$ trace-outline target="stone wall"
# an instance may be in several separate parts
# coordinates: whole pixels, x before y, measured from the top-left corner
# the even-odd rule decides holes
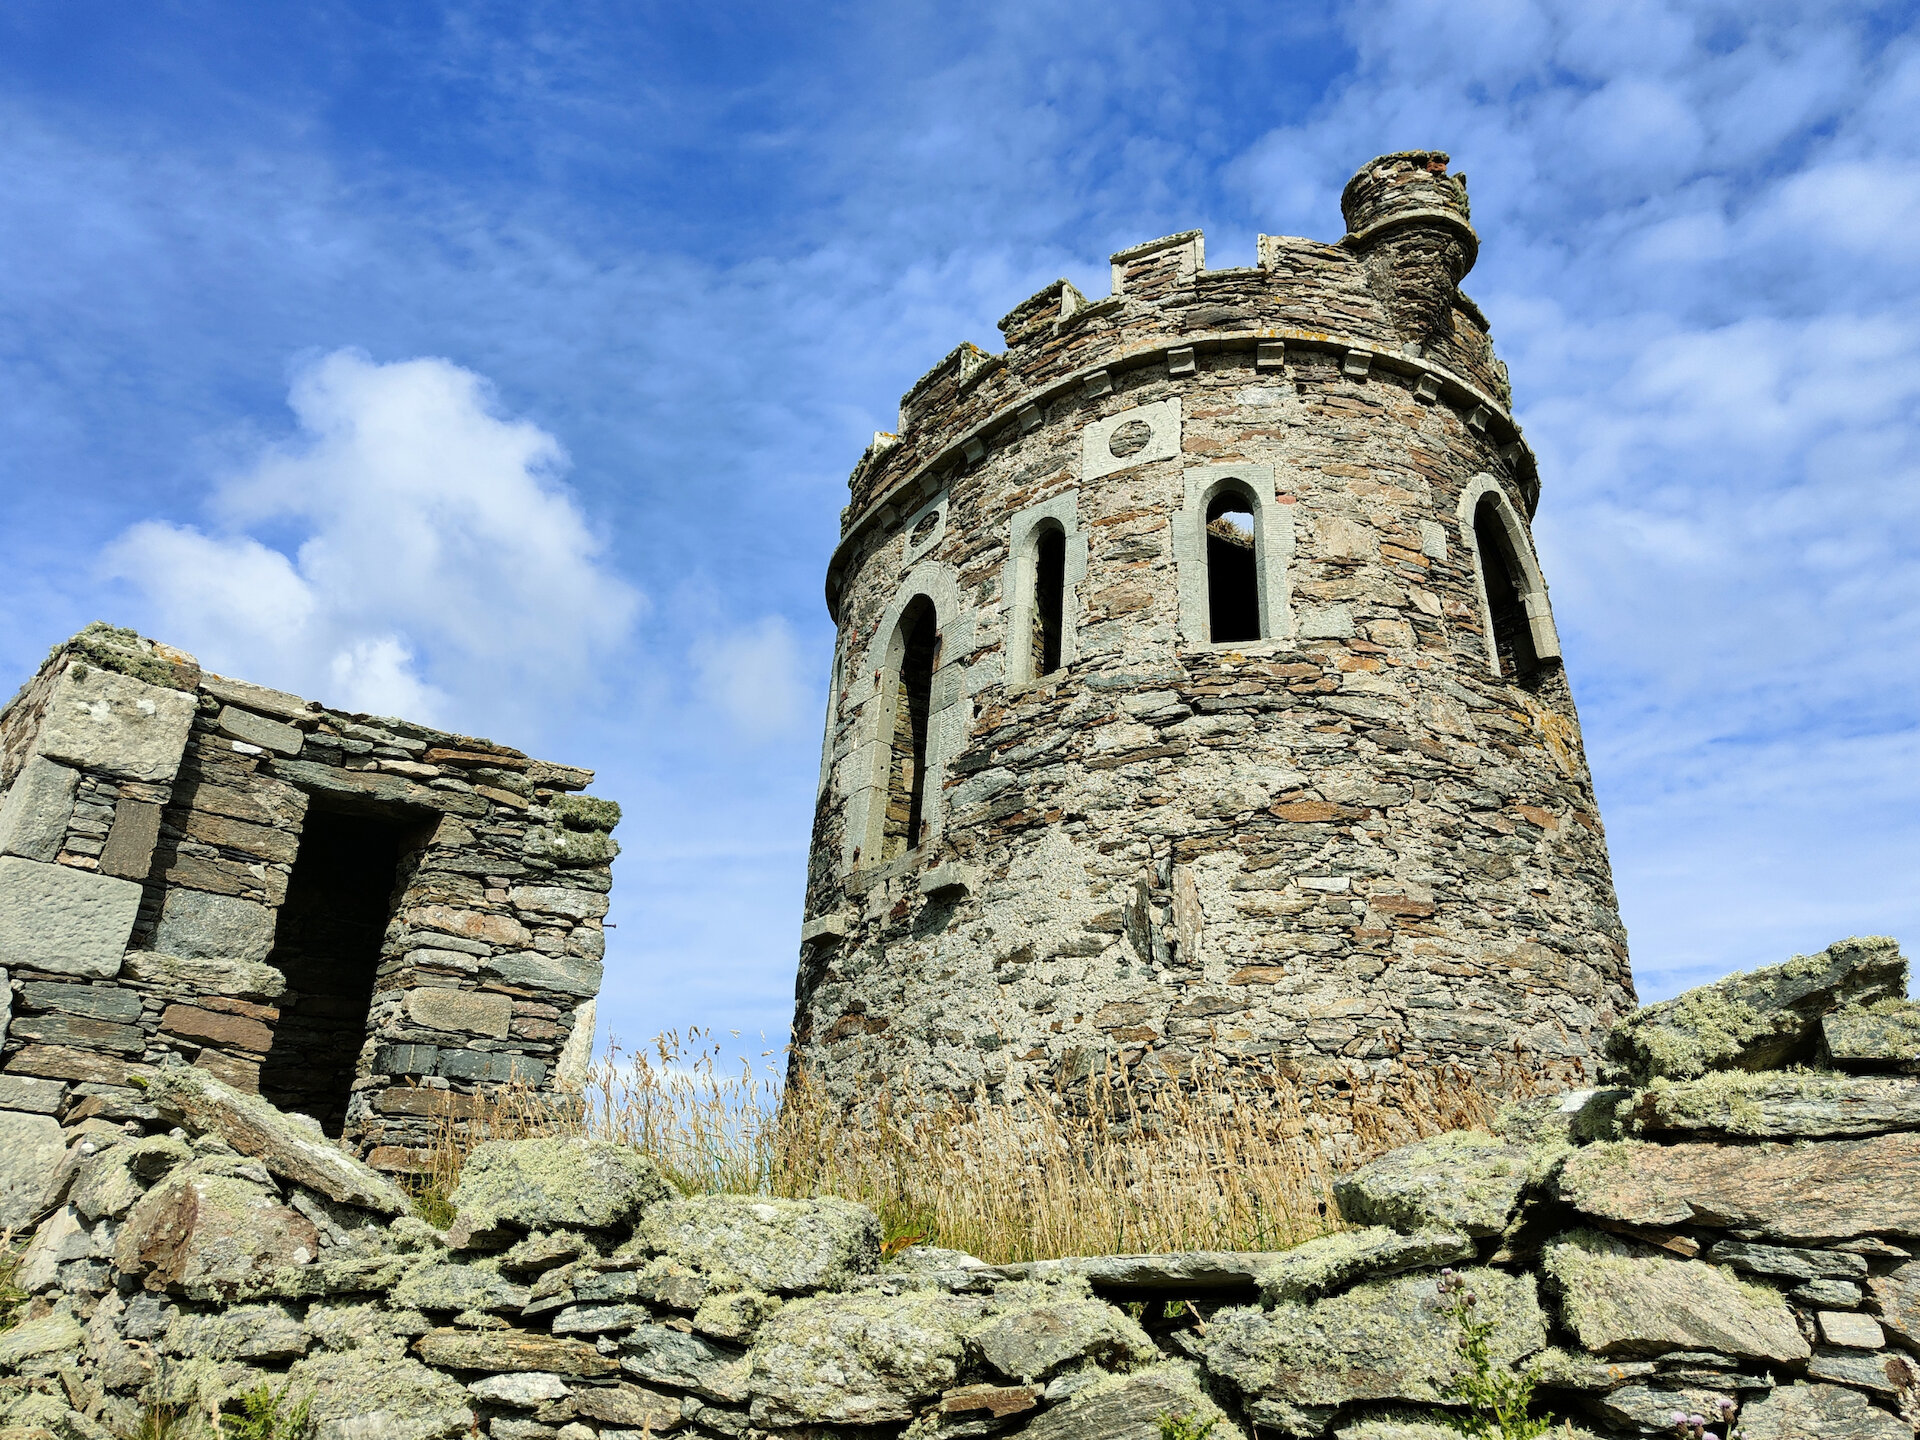
[[[1171,236],[1113,256],[1113,294],[1094,303],[1059,281],[1006,316],[1004,353],[958,348],[903,398],[899,434],[879,436],[856,468],[826,591],[838,628],[797,986],[795,1061],[850,1099],[893,1086],[927,1093],[1071,1081],[1095,1068],[1157,1060],[1175,1068],[1197,1052],[1294,1062],[1334,1080],[1444,1062],[1577,1074],[1633,992],[1598,810],[1528,524],[1540,491],[1479,312],[1456,286],[1477,252],[1463,185],[1437,153],[1375,160],[1350,186],[1341,244],[1261,236],[1257,267],[1209,271],[1198,233]],[[1208,631],[1207,503],[1229,489],[1252,510],[1261,640],[1216,644]],[[926,733],[925,834],[903,855],[885,817],[898,807],[905,628],[930,604],[940,632]],[[1031,598],[1040,519],[1065,527],[1062,668],[1033,679]],[[1496,596],[1508,596],[1506,648],[1539,661],[1501,667],[1492,632]],[[1475,516],[1497,515],[1498,556],[1484,554]],[[1484,583],[1493,564],[1512,568],[1509,585]]]
[[[297,697],[203,672],[191,656],[123,631],[95,625],[57,649],[0,717],[0,1041],[0,1142],[47,1146],[60,1119],[142,1122],[152,1115],[133,1082],[149,1068],[178,1059],[310,1116],[391,1170],[410,1166],[440,1114],[462,1115],[477,1087],[513,1080],[540,1087],[587,1056],[599,983],[617,806],[581,794],[592,772],[535,760],[506,747],[389,718],[343,713]],[[0,1202],[0,1226],[22,1219]]]
[[[311,1403],[316,1440],[592,1440],[674,1432],[695,1440],[1026,1437],[1030,1440],[1163,1440],[1162,1421],[1214,1422],[1213,1435],[1445,1440],[1461,1358],[1455,1305],[1471,1293],[1497,1371],[1532,1376],[1538,1405],[1593,1437],[1673,1436],[1675,1411],[1755,1440],[1912,1440],[1920,1393],[1920,1007],[1902,998],[1907,966],[1892,941],[1854,941],[1639,1012],[1608,1037],[1619,1085],[1514,1106],[1491,1133],[1446,1135],[1391,1153],[1343,1179],[1335,1192],[1351,1228],[1283,1253],[1096,1257],[993,1266],[957,1252],[914,1247],[884,1259],[874,1215],[842,1200],[675,1195],[642,1155],[581,1137],[489,1143],[468,1162],[446,1231],[411,1216],[390,1182],[291,1117],[191,1066],[153,1069],[143,1090],[154,1120],[82,1119],[37,1167],[0,1152],[0,1172],[40,1218],[16,1281],[33,1297],[0,1342],[0,1424],[10,1437],[131,1434],[144,1404],[166,1400],[215,1407],[261,1385]]]

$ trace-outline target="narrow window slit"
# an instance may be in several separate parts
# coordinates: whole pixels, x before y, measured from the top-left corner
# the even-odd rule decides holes
[[[1227,489],[1212,501],[1207,509],[1206,542],[1210,640],[1217,643],[1258,641],[1261,637],[1257,572],[1255,524],[1251,501],[1235,489]]]
[[[1476,507],[1474,525],[1498,671],[1501,675],[1525,684],[1540,668],[1524,599],[1523,576],[1496,502],[1489,497]]]
[[[912,601],[901,623],[904,640],[899,669],[884,835],[883,859],[892,860],[920,845],[924,823],[927,740],[933,674],[937,666],[940,639],[933,605],[923,596]]]
[[[1037,678],[1055,673],[1061,666],[1066,536],[1063,529],[1055,524],[1041,528],[1036,538],[1034,558],[1034,593],[1031,673]]]

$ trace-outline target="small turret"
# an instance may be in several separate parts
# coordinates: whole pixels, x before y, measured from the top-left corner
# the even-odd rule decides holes
[[[1341,243],[1363,261],[1371,287],[1387,309],[1401,337],[1425,352],[1438,348],[1451,333],[1458,285],[1477,259],[1478,238],[1470,224],[1465,177],[1447,174],[1448,154],[1436,151],[1407,151],[1378,157],[1360,169],[1344,187],[1340,206],[1349,231]]]

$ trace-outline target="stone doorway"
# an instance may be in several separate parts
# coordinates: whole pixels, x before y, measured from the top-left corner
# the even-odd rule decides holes
[[[422,838],[419,820],[325,809],[317,799],[307,815],[268,963],[283,972],[287,987],[259,1080],[260,1094],[282,1109],[311,1116],[331,1138],[342,1135],[351,1090],[366,1039],[369,1009],[404,857]]]

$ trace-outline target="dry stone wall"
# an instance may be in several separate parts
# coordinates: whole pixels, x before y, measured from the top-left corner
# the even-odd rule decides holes
[[[1456,286],[1477,250],[1463,187],[1442,155],[1424,152],[1375,160],[1348,187],[1349,235],[1338,245],[1262,236],[1257,267],[1210,272],[1197,232],[1115,254],[1112,295],[1094,303],[1060,281],[1006,316],[1004,353],[959,348],[903,398],[899,434],[879,436],[856,470],[827,596],[839,627],[797,985],[795,1061],[850,1100],[893,1087],[938,1095],[1074,1080],[1097,1068],[1215,1056],[1284,1060],[1334,1078],[1446,1062],[1578,1074],[1633,992],[1599,814],[1528,525],[1539,490],[1481,314]],[[1215,642],[1209,605],[1209,498],[1232,493],[1248,510],[1261,639]],[[901,785],[910,631],[930,605],[939,640],[924,729],[925,826],[905,850]],[[1037,545],[1055,526],[1065,536],[1059,670],[1035,677]]]
[[[1443,1135],[1391,1153],[1341,1179],[1335,1195],[1350,1227],[1287,1252],[1085,1257],[993,1266],[959,1253],[916,1246],[886,1259],[872,1212],[839,1199],[676,1194],[642,1154],[576,1135],[485,1144],[466,1165],[444,1231],[413,1217],[391,1182],[317,1132],[195,1066],[159,1066],[140,1087],[153,1119],[81,1119],[31,1174],[11,1152],[0,1163],[36,1221],[15,1281],[31,1298],[0,1340],[0,1433],[12,1440],[96,1440],[134,1433],[146,1408],[169,1402],[203,1417],[264,1385],[291,1405],[310,1396],[315,1440],[613,1440],[673,1433],[695,1440],[976,1440],[1164,1440],[1166,1421],[1228,1437],[1445,1440],[1463,1420],[1459,1306],[1471,1294],[1495,1373],[1531,1377],[1537,1406],[1590,1438],[1740,1432],[1749,1440],[1911,1440],[1920,1410],[1920,1008],[1904,998],[1905,964],[1892,942],[1866,939],[1640,1012],[1610,1036],[1618,1083],[1510,1107],[1492,1133]],[[1712,1057],[1682,1078],[1669,1063],[1680,1054]]]
[[[617,805],[582,794],[592,772],[531,759],[514,749],[389,718],[344,713],[279,692],[203,672],[192,657],[124,631],[96,625],[57,649],[0,718],[0,1142],[51,1146],[60,1119],[139,1123],[153,1116],[136,1083],[155,1066],[180,1060],[309,1116],[389,1170],[414,1166],[434,1124],[469,1113],[478,1089],[511,1080],[542,1088],[587,1057],[599,984]],[[0,1227],[23,1218],[0,1197]]]

